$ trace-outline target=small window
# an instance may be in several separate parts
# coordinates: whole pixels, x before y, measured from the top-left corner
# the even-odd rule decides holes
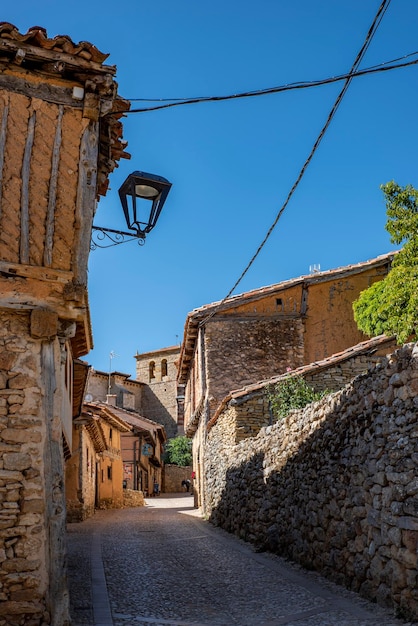
[[[108,466],[107,469],[107,476],[108,480],[111,480],[112,478],[112,466]]]
[[[109,440],[112,441],[113,433],[112,427],[111,429],[110,427],[109,434]]]
[[[283,304],[282,300],[281,298],[277,298],[276,301],[276,305],[281,307]]]
[[[164,358],[161,362],[161,376],[163,377],[167,376],[168,370],[167,364],[167,360],[165,359]]]
[[[155,362],[153,361],[152,360],[149,364],[149,379],[150,381],[155,378]]]

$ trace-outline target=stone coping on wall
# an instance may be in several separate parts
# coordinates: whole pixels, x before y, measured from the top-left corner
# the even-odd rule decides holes
[[[371,354],[379,350],[386,350],[390,352],[397,347],[395,336],[388,337],[384,335],[380,336],[367,340],[338,353],[319,361],[308,364],[282,374],[265,379],[237,390],[233,390],[226,396],[221,401],[215,413],[208,423],[207,428],[208,432],[212,428],[226,407],[230,402],[237,403],[244,401],[251,395],[260,393],[266,386],[274,384],[288,377],[300,376],[304,376],[324,370],[343,362],[365,354]]]

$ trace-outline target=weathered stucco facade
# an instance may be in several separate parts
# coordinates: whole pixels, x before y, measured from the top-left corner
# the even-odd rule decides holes
[[[73,360],[87,353],[92,345],[87,294],[87,265],[93,216],[98,195],[106,193],[108,173],[115,167],[115,161],[124,155],[118,109],[128,107],[117,96],[113,68],[102,65],[106,57],[90,43],[75,44],[66,36],[49,39],[43,29],[35,27],[24,36],[12,25],[0,22],[0,410],[0,624],[33,626],[51,624],[63,626],[69,623],[65,568],[65,530],[64,455],[71,450],[73,390]],[[104,119],[104,113],[117,113]]]
[[[143,405],[142,401],[145,384],[139,381],[133,380],[126,374],[115,372],[109,374],[91,370],[88,378],[86,398],[91,402],[95,402],[101,404],[106,403],[113,414],[131,426],[129,431],[121,433],[121,450],[123,462],[123,481],[127,489],[134,491],[142,491],[146,494],[152,494],[156,482],[160,491],[163,480],[163,458],[164,446],[167,436],[163,425],[143,415],[140,410]]]
[[[66,462],[65,485],[66,489],[67,521],[72,522],[80,522],[94,514],[95,509],[119,508],[123,507],[123,466],[121,436],[131,431],[130,425],[126,422],[108,405],[96,403],[84,403],[81,415],[74,420],[73,433],[73,444],[71,458]]]
[[[418,543],[418,430],[417,425],[418,399],[418,350],[416,344],[409,344],[391,354],[366,373],[358,376],[341,390],[256,432],[257,427],[268,422],[268,408],[263,388],[236,391],[209,426],[205,450],[205,473],[206,511],[212,522],[265,549],[279,553],[313,569],[379,603],[395,607],[407,619],[418,619],[417,549]],[[326,370],[323,363],[319,370],[310,372],[312,381],[320,379]],[[356,370],[359,355],[353,353],[351,362]],[[338,364],[330,363],[328,369],[331,373]]]
[[[193,439],[193,467],[196,472],[196,505],[203,506],[204,453],[207,423],[211,420],[223,398],[232,390],[330,356],[358,343],[365,338],[354,322],[352,304],[361,291],[387,274],[393,257],[393,252],[366,262],[309,275],[235,296],[223,302],[204,306],[190,313],[186,319],[183,342],[179,362],[178,383],[185,387],[184,410],[185,433]]]

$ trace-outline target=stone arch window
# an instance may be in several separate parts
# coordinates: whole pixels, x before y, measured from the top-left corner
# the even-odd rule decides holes
[[[152,360],[149,364],[149,379],[150,381],[155,378],[155,362],[153,361]]]
[[[161,364],[161,376],[162,378],[168,375],[168,370],[167,359],[162,359]]]

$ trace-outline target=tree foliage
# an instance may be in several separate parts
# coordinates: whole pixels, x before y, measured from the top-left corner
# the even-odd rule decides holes
[[[418,191],[410,185],[402,187],[392,181],[380,187],[385,195],[388,220],[385,227],[391,237],[391,242],[397,244],[404,243],[403,248],[397,253],[392,264],[392,268],[384,279],[375,283],[361,293],[359,297],[353,304],[354,317],[359,329],[369,336],[374,336],[382,334],[395,335],[399,344],[403,343],[417,336],[418,309]]]
[[[179,436],[168,441],[165,448],[165,457],[164,459],[166,463],[185,467],[192,465],[192,441],[184,436]]]
[[[269,385],[266,389],[266,393],[273,415],[276,419],[280,419],[286,416],[292,410],[302,408],[311,403],[322,398],[329,391],[317,392],[310,386],[306,382],[302,376],[290,376],[273,385]]]

